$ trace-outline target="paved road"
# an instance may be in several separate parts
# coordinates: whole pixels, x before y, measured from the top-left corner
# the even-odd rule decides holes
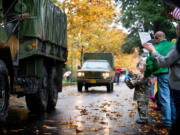
[[[121,84],[117,85],[114,84],[114,93],[107,93],[105,87],[95,87],[89,88],[89,91],[80,93],[77,90],[76,86],[68,86],[63,88],[63,92],[59,94],[59,99],[56,108],[55,112],[48,113],[43,116],[38,116],[30,113],[27,108],[25,102],[23,98],[18,99],[12,96],[11,99],[8,116],[6,122],[0,125],[0,134],[17,135],[32,135],[30,134],[39,135],[74,135],[78,134],[83,135],[116,135],[139,134],[138,130],[141,127],[137,124],[135,122],[138,117],[136,107],[136,103],[132,101],[133,94],[133,90],[128,89],[125,84]]]

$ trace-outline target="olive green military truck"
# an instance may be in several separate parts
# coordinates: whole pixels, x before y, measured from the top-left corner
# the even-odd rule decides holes
[[[41,114],[47,111],[53,110],[56,105],[58,97],[58,92],[62,91],[62,69],[64,68],[67,57],[67,44],[66,15],[60,8],[53,4],[51,0],[0,0],[0,120],[3,120],[5,118],[8,108],[10,94],[15,94],[19,97],[25,96],[28,109],[33,112]]]
[[[82,68],[77,71],[77,87],[79,92],[81,92],[83,87],[84,86],[85,86],[85,90],[87,91],[89,87],[100,86],[106,86],[107,88],[107,92],[112,92],[113,90],[114,70],[113,72],[114,66],[114,58],[112,53],[85,53],[83,58],[84,62]]]

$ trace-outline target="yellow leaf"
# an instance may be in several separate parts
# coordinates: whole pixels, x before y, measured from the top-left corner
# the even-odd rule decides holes
[[[125,124],[124,123],[120,123],[119,126],[121,127],[125,127]]]

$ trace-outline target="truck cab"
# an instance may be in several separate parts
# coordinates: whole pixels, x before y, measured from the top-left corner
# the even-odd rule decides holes
[[[113,55],[110,53],[88,53],[84,54],[84,62],[82,68],[77,71],[77,87],[79,92],[81,92],[84,85],[86,91],[87,91],[89,87],[100,86],[106,86],[107,88],[107,92],[112,92],[113,90],[114,70],[113,72]]]

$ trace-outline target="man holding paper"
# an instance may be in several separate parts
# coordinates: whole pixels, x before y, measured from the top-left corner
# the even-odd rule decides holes
[[[149,77],[152,73],[153,74],[156,76],[157,76],[158,92],[158,100],[162,107],[162,116],[163,126],[167,127],[171,127],[171,126],[175,119],[175,108],[172,100],[173,100],[170,95],[170,91],[168,79],[168,67],[164,68],[161,67],[157,65],[155,61],[152,58],[152,54],[150,54],[146,61],[146,70],[144,75],[145,77]],[[155,33],[154,37],[156,44],[155,48],[157,52],[163,56],[166,56],[167,54],[174,44],[175,43],[168,42],[166,39],[165,34],[161,31],[159,31]]]

